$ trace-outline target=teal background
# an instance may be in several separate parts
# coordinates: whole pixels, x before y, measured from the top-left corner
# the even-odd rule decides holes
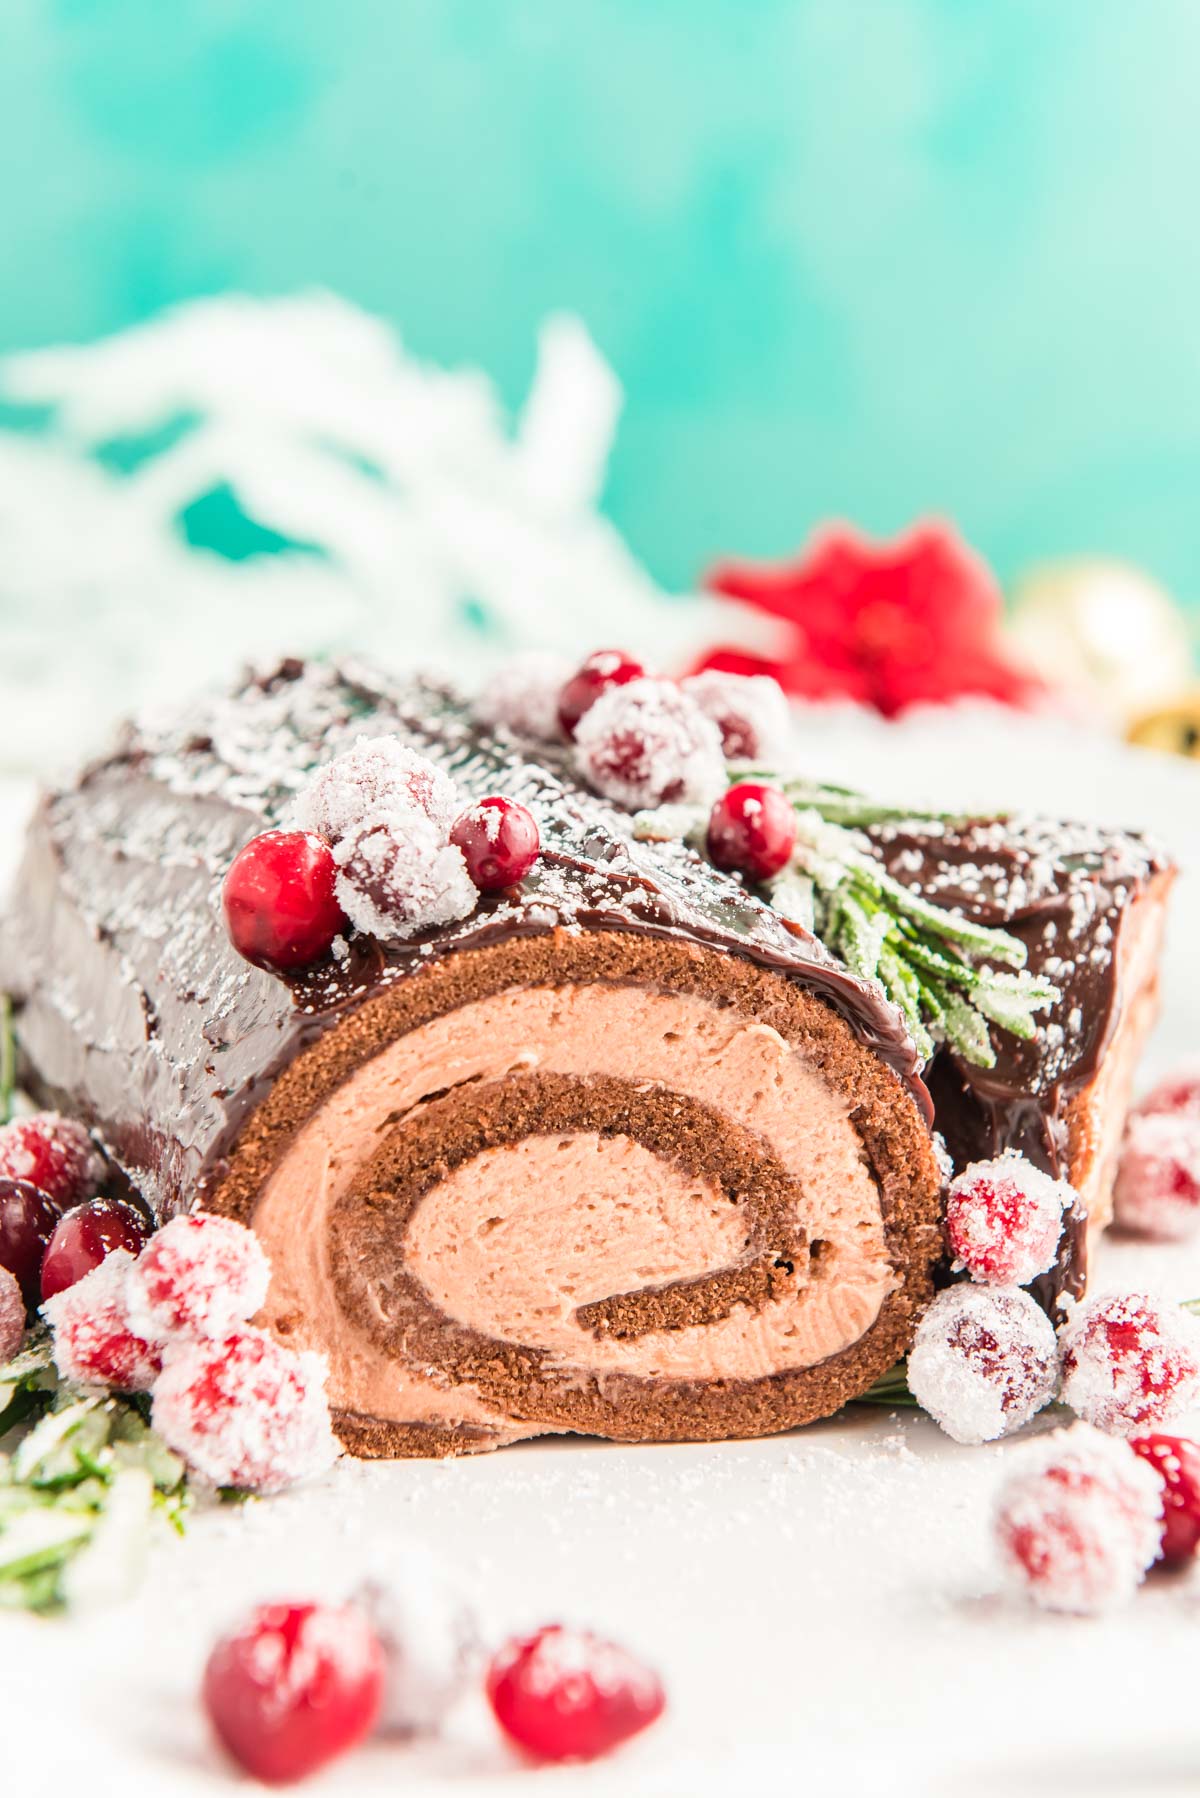
[[[608,509],[662,580],[684,584],[718,551],[780,554],[830,511],[885,532],[930,508],[950,513],[1007,576],[1033,557],[1089,549],[1130,555],[1191,596],[1200,595],[1197,504],[1200,481],[1199,3],[1191,0],[403,0],[4,0],[0,28],[0,351],[112,331],[181,298],[232,287],[268,294],[325,283],[394,321],[417,352],[446,362],[479,361],[515,405],[529,380],[538,319],[564,306],[582,315],[625,382],[629,398],[607,494]]]

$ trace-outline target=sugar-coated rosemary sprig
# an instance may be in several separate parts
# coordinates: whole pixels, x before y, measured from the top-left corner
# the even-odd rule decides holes
[[[1025,1040],[1035,1035],[1034,1014],[1059,998],[1058,988],[1025,970],[1025,945],[1007,932],[975,923],[960,913],[936,905],[889,876],[861,831],[871,823],[909,821],[922,826],[959,822],[950,814],[918,815],[873,803],[847,790],[755,771],[753,776],[779,786],[793,804],[797,827],[796,847],[789,867],[769,885],[773,905],[784,915],[809,928],[863,978],[876,979],[903,1013],[919,1053],[926,1060],[943,1041],[972,1063],[988,1068],[996,1064],[989,1023]]]
[[[123,1595],[135,1583],[156,1514],[181,1531],[188,1497],[184,1464],[150,1428],[139,1399],[103,1395],[61,1383],[54,1369],[48,1333],[37,1332],[13,1361],[0,1368],[0,1437],[22,1424],[28,1426],[9,1453],[0,1454],[0,1608],[47,1610]]]

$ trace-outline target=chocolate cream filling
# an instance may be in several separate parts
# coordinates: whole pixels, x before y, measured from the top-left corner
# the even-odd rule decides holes
[[[938,1252],[938,1173],[926,1127],[909,1093],[838,1015],[787,978],[696,947],[567,933],[459,954],[372,1001],[289,1067],[248,1128],[214,1203],[252,1221],[272,1260],[272,1285],[261,1322],[285,1339],[329,1355],[331,1396],[347,1439],[360,1453],[445,1452],[566,1428],[623,1439],[701,1439],[777,1431],[833,1411],[902,1354]]]

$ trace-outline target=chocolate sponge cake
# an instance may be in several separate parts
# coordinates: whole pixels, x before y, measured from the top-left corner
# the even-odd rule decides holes
[[[0,949],[0,976],[18,1004],[20,1045],[29,1086],[87,1120],[160,1219],[198,1205],[250,1222],[267,1246],[274,1274],[261,1324],[292,1344],[325,1352],[339,1431],[353,1451],[369,1455],[466,1453],[546,1431],[576,1430],[622,1440],[708,1439],[776,1432],[830,1413],[864,1390],[906,1350],[941,1256],[941,1161],[931,1100],[908,1022],[875,980],[854,973],[815,937],[680,841],[639,841],[629,818],[578,783],[566,752],[489,730],[449,689],[427,681],[392,682],[366,670],[287,663],[171,727],[128,729],[115,751],[38,807]],[[521,885],[482,897],[469,913],[396,939],[352,933],[320,964],[284,976],[247,965],[232,949],[220,911],[221,882],[239,848],[289,818],[312,774],[365,734],[394,733],[452,776],[465,801],[501,791],[528,806],[541,828],[541,855]],[[1131,1004],[1139,1037],[1149,1008],[1113,978],[1089,994],[1095,1047],[1056,1080],[1012,1062],[986,1094],[942,1055],[932,1067],[958,1154],[974,1153],[997,1116],[1005,1142],[1036,1112],[1056,1153]],[[1110,881],[1086,928],[1111,933],[1166,873],[1128,839],[1128,881]],[[900,880],[929,881],[938,849],[882,830],[874,850]],[[1051,855],[1044,878],[1056,891],[1078,875]],[[1071,1000],[1060,1028],[1080,1036]]]

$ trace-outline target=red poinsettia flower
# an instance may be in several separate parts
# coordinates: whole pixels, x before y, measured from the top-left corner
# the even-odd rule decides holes
[[[706,654],[697,666],[773,675],[790,694],[813,699],[849,698],[893,717],[914,704],[942,702],[968,694],[985,695],[1016,707],[1030,703],[1044,692],[1040,682],[1007,655],[1001,635],[1002,595],[991,571],[947,524],[923,521],[891,543],[874,544],[849,525],[835,524],[816,534],[795,562],[772,566],[728,562],[714,567],[704,583],[710,590],[766,612],[785,624],[785,646],[776,661],[724,645]]]

